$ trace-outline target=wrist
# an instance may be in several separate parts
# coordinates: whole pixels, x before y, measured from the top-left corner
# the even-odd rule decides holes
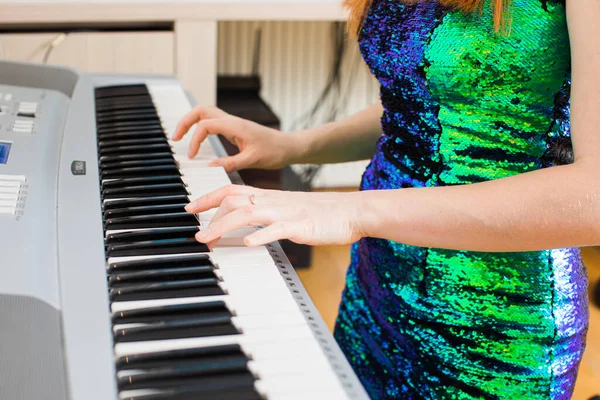
[[[367,237],[382,238],[382,228],[390,218],[389,212],[394,205],[388,203],[389,197],[389,191],[375,190],[361,191],[356,193],[357,197],[355,202],[356,206],[357,224],[361,237]]]
[[[284,134],[286,138],[285,154],[286,164],[289,165],[310,163],[310,153],[312,137],[310,130],[292,132]]]
[[[289,152],[290,164],[319,164],[323,162],[322,158],[322,153],[326,152],[327,144],[332,133],[338,125],[335,121],[312,128],[287,134],[289,138],[290,149]]]

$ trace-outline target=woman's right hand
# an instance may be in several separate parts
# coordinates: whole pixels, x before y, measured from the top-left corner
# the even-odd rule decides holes
[[[208,165],[224,167],[227,172],[248,168],[269,169],[278,169],[290,164],[293,159],[292,155],[297,149],[297,145],[293,141],[293,135],[285,134],[277,130],[263,126],[254,122],[233,116],[215,107],[194,107],[179,123],[172,137],[175,141],[181,140],[191,127],[197,123],[196,128],[190,143],[188,156],[192,158],[196,156],[201,145],[210,134],[220,134],[239,148],[240,153],[236,155],[215,159]]]

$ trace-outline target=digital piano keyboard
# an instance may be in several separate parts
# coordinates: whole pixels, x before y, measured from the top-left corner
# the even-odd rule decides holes
[[[366,394],[277,243],[255,248],[244,247],[241,239],[252,227],[225,236],[212,250],[192,239],[195,232],[210,221],[211,211],[195,216],[184,213],[183,206],[190,200],[230,183],[240,183],[238,176],[207,165],[210,160],[225,154],[218,140],[210,139],[193,161],[186,158],[189,136],[175,144],[168,137],[181,117],[191,109],[191,102],[176,80],[168,77],[90,75],[63,68],[0,62],[0,366],[0,399],[28,400],[297,399],[367,399]]]

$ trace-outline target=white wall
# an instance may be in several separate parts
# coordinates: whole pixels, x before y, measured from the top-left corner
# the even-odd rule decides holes
[[[250,74],[252,67],[252,56],[256,27],[262,27],[262,37],[260,74],[263,78],[263,97],[271,106],[282,121],[282,129],[289,132],[297,118],[310,109],[325,85],[329,74],[333,55],[331,22],[221,22],[219,26],[219,49],[218,70],[220,74]],[[348,115],[365,108],[378,100],[378,85],[360,56],[356,43],[352,42],[344,60],[342,88],[348,95],[348,102],[341,115]],[[366,162],[330,165],[322,169],[314,183],[318,187],[348,187],[357,186]],[[333,101],[342,101],[338,97]],[[322,115],[318,122],[323,122]]]

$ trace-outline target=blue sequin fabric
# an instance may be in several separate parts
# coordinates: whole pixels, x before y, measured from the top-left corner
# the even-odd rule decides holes
[[[584,348],[588,319],[586,274],[578,248],[518,253],[487,253],[414,247],[386,240],[366,238],[353,245],[351,262],[334,335],[372,399],[570,399]],[[467,14],[441,6],[436,0],[405,4],[395,0],[374,0],[360,37],[360,47],[366,62],[381,84],[383,133],[374,156],[363,177],[361,190],[462,185],[497,179],[552,166],[548,154],[553,142],[569,137],[570,52],[564,0],[512,0],[510,10],[510,29],[504,33],[494,31],[490,0],[486,1],[482,12]]]

